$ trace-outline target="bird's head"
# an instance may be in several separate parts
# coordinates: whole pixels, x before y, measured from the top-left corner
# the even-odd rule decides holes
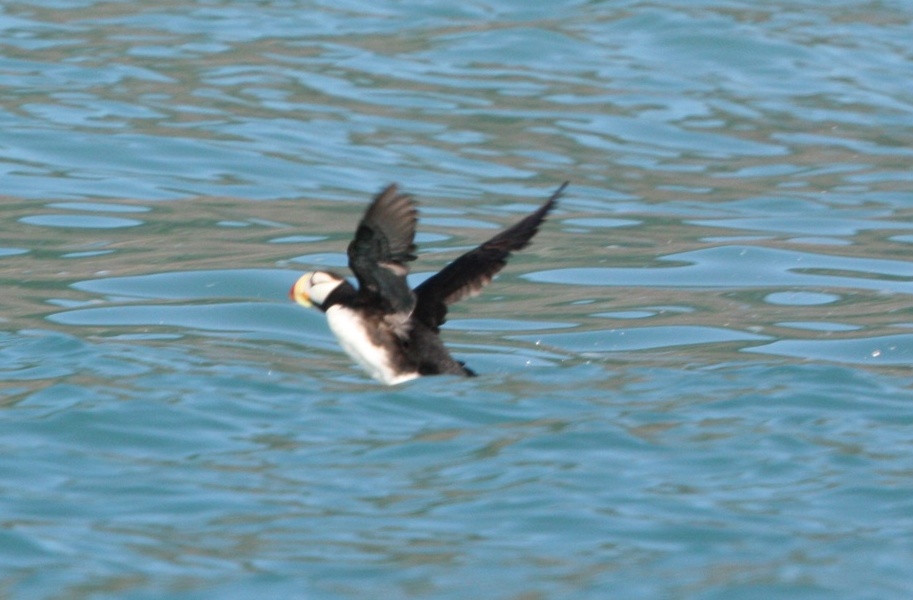
[[[325,310],[325,303],[332,292],[345,282],[344,278],[334,273],[323,271],[316,271],[303,274],[292,287],[289,294],[290,298],[300,305],[310,308],[315,306],[321,310]]]

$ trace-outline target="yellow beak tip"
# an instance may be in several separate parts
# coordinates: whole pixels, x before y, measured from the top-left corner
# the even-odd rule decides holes
[[[289,298],[298,304],[307,308],[313,307],[313,303],[309,295],[305,292],[298,289],[300,281],[299,279],[291,288],[289,292]]]

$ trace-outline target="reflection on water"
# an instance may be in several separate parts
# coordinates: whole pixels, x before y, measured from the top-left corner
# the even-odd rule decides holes
[[[674,597],[907,598],[909,580],[911,294],[911,9],[904,3],[523,3],[495,0],[458,4],[411,2],[22,2],[0,6],[0,174],[0,275],[3,279],[0,343],[0,565],[0,588],[15,597],[366,597],[465,598],[468,580],[479,598]],[[443,337],[482,376],[469,381],[433,377],[389,390],[373,384],[343,356],[320,314],[291,304],[286,292],[299,273],[315,266],[345,267],[345,248],[369,195],[394,180],[420,200],[420,256],[412,276],[415,283],[525,213],[568,178],[572,185],[547,225],[480,297],[453,307]]]

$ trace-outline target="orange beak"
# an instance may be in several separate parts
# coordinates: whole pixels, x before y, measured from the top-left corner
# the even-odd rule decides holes
[[[307,308],[313,307],[313,303],[309,295],[306,290],[308,276],[304,276],[299,278],[291,288],[289,292],[289,297],[298,304]]]

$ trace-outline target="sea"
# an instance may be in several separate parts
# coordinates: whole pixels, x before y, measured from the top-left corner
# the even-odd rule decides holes
[[[444,599],[903,600],[913,597],[913,6],[908,0],[555,0],[474,0],[454,4],[430,0],[11,0],[0,9],[0,598],[38,600]],[[441,336],[478,378],[430,377],[387,388],[371,379],[342,352],[321,314],[289,301],[288,289],[305,270],[347,270],[346,247],[371,196],[392,182],[419,202],[415,284],[535,209],[565,180],[568,190],[531,245],[517,254],[481,296],[452,305]]]

